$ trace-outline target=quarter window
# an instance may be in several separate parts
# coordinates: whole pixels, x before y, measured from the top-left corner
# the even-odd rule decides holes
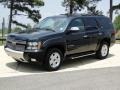
[[[97,21],[98,21],[100,25],[99,26],[104,29],[113,29],[113,26],[111,20],[107,18],[98,18]]]

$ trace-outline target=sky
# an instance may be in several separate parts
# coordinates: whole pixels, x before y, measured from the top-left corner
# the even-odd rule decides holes
[[[65,13],[65,7],[63,7],[61,3],[63,0],[44,0],[45,4],[46,5],[40,8],[37,8],[36,6],[36,8],[40,10],[40,12],[42,15],[42,19],[48,16],[57,15]],[[97,4],[97,8],[98,10],[102,10],[104,15],[108,16],[107,12],[109,11],[109,1],[111,0],[103,0]],[[5,8],[4,6],[0,4],[0,28],[1,26],[1,25],[3,17],[5,18],[6,26],[8,22],[9,9]],[[32,22],[32,20],[25,18],[27,17],[20,16],[22,17],[13,17],[16,19],[20,22],[25,24],[30,23],[33,27],[34,23],[35,22]],[[113,4],[115,5],[119,3],[120,3],[120,0],[112,0],[115,2]]]

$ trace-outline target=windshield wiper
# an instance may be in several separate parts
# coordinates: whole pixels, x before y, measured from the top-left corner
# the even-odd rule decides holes
[[[50,31],[48,30],[53,31],[55,32],[55,30],[48,28],[42,28],[45,30],[46,30]]]
[[[41,28],[37,27],[33,28],[34,29],[40,29],[41,31]]]
[[[36,27],[38,28],[33,28],[36,29],[43,30],[54,31],[55,33],[55,30],[48,28],[40,28]]]

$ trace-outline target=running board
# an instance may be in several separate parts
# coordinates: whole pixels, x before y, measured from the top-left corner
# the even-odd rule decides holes
[[[94,53],[90,53],[92,54],[88,54],[75,57],[71,57],[71,59],[75,59],[84,57],[96,54]]]

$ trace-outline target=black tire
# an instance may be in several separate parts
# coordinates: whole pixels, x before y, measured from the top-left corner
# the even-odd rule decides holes
[[[45,61],[43,62],[43,66],[45,70],[50,71],[55,71],[59,69],[61,65],[64,58],[63,54],[60,50],[56,48],[52,48],[51,50],[50,48],[46,54]],[[56,67],[52,67],[52,64],[50,64],[50,60],[53,54],[53,58],[54,56],[55,58],[54,53],[56,53],[58,54],[60,58],[59,59],[59,64],[57,65],[56,63],[57,66]],[[53,62],[55,62],[54,60]],[[57,54],[55,54],[55,55],[56,55]],[[57,60],[57,57],[56,58]],[[52,58],[52,60],[53,60],[53,59]]]
[[[107,58],[107,57],[109,53],[109,44],[106,42],[102,42],[100,45],[99,49],[96,53],[96,57],[99,59],[103,59]],[[104,45],[108,48],[107,49],[104,56],[102,53],[102,49]]]

